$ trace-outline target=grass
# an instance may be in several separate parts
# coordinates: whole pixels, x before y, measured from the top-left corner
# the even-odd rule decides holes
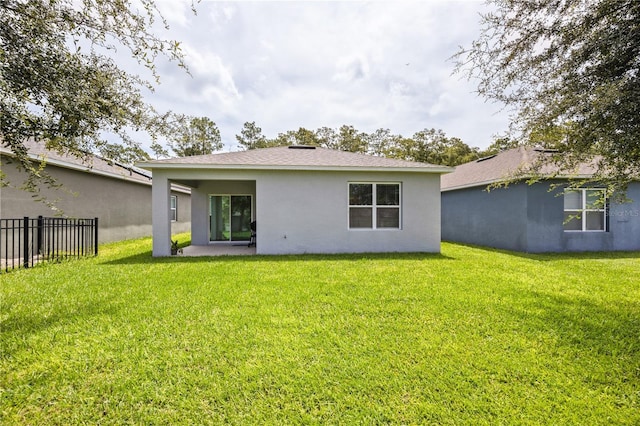
[[[0,424],[573,424],[640,424],[640,253],[564,255],[525,255],[443,243],[442,255],[416,254],[151,259],[149,239],[102,246],[98,258],[35,267],[1,275]]]

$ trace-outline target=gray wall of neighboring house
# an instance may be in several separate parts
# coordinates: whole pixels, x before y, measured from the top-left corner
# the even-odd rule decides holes
[[[634,202],[622,204],[610,203],[608,214],[608,232],[565,232],[563,224],[564,216],[564,198],[558,195],[558,190],[550,191],[550,183],[539,183],[532,185],[521,183],[487,193],[484,186],[442,192],[442,232],[443,240],[460,242],[526,252],[565,252],[590,251],[640,250],[640,183],[634,182],[629,186],[627,196]]]
[[[633,201],[630,203],[625,203],[612,205],[609,214],[609,222],[614,239],[613,250],[640,250],[640,182],[634,182],[628,186],[627,197]]]
[[[526,251],[527,243],[527,186],[523,184],[516,184],[507,189],[501,188],[487,192],[484,187],[476,187],[444,192],[442,194],[442,239],[446,241],[452,241],[520,251]]]
[[[99,218],[99,243],[135,238],[152,235],[151,216],[151,183],[137,182],[118,177],[107,177],[90,172],[49,165],[45,170],[63,186],[60,190],[42,188],[40,193],[50,200],[57,200],[56,205],[62,212],[64,217],[79,218]],[[15,218],[45,216],[51,217],[57,214],[43,203],[35,200],[30,193],[18,188],[25,178],[24,173],[17,170],[13,164],[7,164],[2,156],[2,170],[7,176],[13,187],[0,188],[0,218]],[[190,231],[191,216],[189,195],[182,192],[173,191],[178,198],[178,221],[171,224],[173,233]]]

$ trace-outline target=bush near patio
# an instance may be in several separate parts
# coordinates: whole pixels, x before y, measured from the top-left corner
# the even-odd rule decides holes
[[[202,258],[150,258],[150,239],[101,246],[100,257],[17,271],[1,276],[0,423],[7,424],[605,424],[640,424],[640,253],[556,255],[526,255],[443,243],[442,255],[413,254]]]

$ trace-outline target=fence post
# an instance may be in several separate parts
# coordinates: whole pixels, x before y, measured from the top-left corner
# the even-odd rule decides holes
[[[24,268],[29,268],[29,217],[23,217],[23,231],[24,229],[23,236],[23,264]]]
[[[37,253],[40,255],[44,254],[43,253],[43,221],[43,216],[39,215],[41,216],[38,216],[37,227]]]
[[[94,227],[95,225],[94,232],[94,244],[95,256],[99,255],[98,254],[98,219],[99,218],[95,217],[94,222]]]

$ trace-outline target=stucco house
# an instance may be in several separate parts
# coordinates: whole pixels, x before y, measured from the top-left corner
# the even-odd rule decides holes
[[[551,154],[545,150],[520,147],[458,166],[453,173],[443,176],[442,183],[442,238],[446,241],[460,242],[531,253],[542,252],[609,251],[640,250],[640,182],[632,182],[626,195],[633,202],[620,204],[607,200],[605,204],[595,203],[604,189],[595,185],[575,191],[567,191],[561,186],[571,178],[589,177],[594,171],[589,165],[583,165],[571,175],[563,176],[529,185],[523,180],[502,188],[487,190],[487,186],[512,176],[516,170],[525,169],[533,164],[537,156]]]
[[[440,175],[452,169],[445,167],[345,152],[309,146],[289,146],[153,161],[138,165],[153,172],[153,256],[166,256],[170,254],[169,188],[172,183],[191,187],[191,236],[193,245],[228,244],[244,244],[250,239],[250,222],[257,222],[257,254],[339,253],[362,252],[440,252]]]
[[[46,149],[45,144],[29,140],[25,144],[33,161],[38,163],[44,158],[46,162],[46,171],[62,186],[61,190],[41,188],[41,194],[51,201],[57,200],[56,205],[61,211],[64,217],[77,218],[99,218],[99,243],[152,235],[152,204],[152,176],[148,171],[106,160],[98,156],[89,155],[85,160]],[[0,162],[2,171],[12,186],[0,188],[0,218],[49,217],[58,214],[43,203],[35,200],[31,193],[19,189],[26,176],[23,171],[17,169],[12,152],[4,146],[0,146]],[[171,188],[170,205],[170,219],[173,232],[187,232],[190,228],[191,215],[188,188],[176,186]]]

